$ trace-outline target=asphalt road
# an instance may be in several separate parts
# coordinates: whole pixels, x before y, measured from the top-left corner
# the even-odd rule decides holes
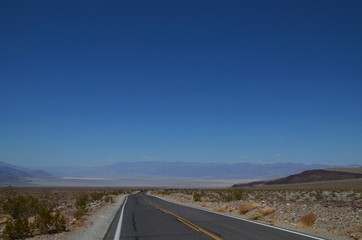
[[[125,240],[141,240],[145,239],[150,240],[156,239],[163,240],[173,240],[178,239],[182,240],[199,239],[210,239],[218,240],[222,239],[259,240],[300,240],[321,239],[298,234],[291,232],[265,226],[221,215],[168,202],[142,193],[129,196],[123,211],[123,220],[121,226],[120,239]],[[114,239],[121,212],[123,206],[122,205],[109,229],[104,239]]]

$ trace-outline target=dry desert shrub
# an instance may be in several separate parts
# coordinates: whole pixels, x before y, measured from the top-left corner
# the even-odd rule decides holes
[[[201,202],[202,201],[202,197],[201,193],[197,192],[193,194],[193,198],[194,202]]]
[[[362,225],[356,225],[358,226],[354,226],[346,231],[345,234],[345,235],[350,237],[350,238],[354,240],[358,240],[362,239]]]
[[[312,226],[315,222],[317,218],[316,214],[312,213],[309,213],[307,214],[302,217],[301,217],[300,221],[300,225],[305,226],[303,227],[308,227]]]
[[[86,221],[83,219],[79,220],[76,220],[74,223],[76,227],[83,227],[87,226]]]
[[[264,216],[259,212],[257,211],[253,211],[255,212],[250,212],[246,215],[247,219],[254,220],[259,220],[263,219]]]
[[[209,197],[208,202],[219,202],[218,198],[214,197]]]
[[[259,209],[259,213],[263,215],[264,216],[266,216],[276,211],[276,209],[271,207],[265,207],[261,209]]]
[[[239,206],[238,211],[239,214],[245,214],[261,206],[257,203],[249,202],[246,203],[244,203]]]
[[[229,205],[225,204],[222,204],[224,205],[214,208],[215,211],[222,212],[227,212],[229,208]]]
[[[9,214],[0,214],[0,224],[3,224],[8,222],[9,221],[13,220],[13,217]]]

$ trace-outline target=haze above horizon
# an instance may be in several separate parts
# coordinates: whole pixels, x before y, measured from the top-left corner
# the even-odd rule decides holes
[[[248,162],[268,163],[283,162],[337,164],[361,164],[362,157],[362,3],[357,1],[204,1],[0,1],[0,161],[24,166],[63,165],[99,165],[125,161]]]

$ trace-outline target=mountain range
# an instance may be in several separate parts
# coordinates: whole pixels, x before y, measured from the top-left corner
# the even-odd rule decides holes
[[[267,179],[283,177],[287,175],[294,174],[307,170],[326,168],[331,166],[319,164],[310,164],[282,163],[262,164],[242,162],[240,163],[205,163],[183,162],[149,161],[142,161],[138,162],[121,162],[110,165],[96,166],[95,167],[89,166],[60,166],[43,168],[48,172],[56,176],[63,177],[93,177],[117,179],[124,178],[157,178],[161,177],[174,178],[218,179]]]
[[[333,179],[335,180],[356,177],[336,172],[331,173],[332,168],[327,172],[318,169],[327,169],[331,167],[330,165],[317,164],[277,163],[263,164],[243,162],[237,163],[205,163],[183,162],[150,161],[128,162],[119,162],[111,165],[91,166],[59,166],[45,167],[41,169],[35,170],[3,162],[0,161],[0,185],[4,185],[16,183],[34,184],[35,182],[40,180],[44,183],[58,179],[66,179],[70,181],[78,179],[97,179],[130,180],[134,179],[138,180],[167,179],[175,179],[222,180],[237,180],[241,182],[250,182],[249,184],[263,184],[267,185],[272,184],[276,184],[295,181],[300,182],[300,178],[307,182],[320,180]],[[261,181],[251,182],[254,180],[263,180]],[[291,176],[284,178],[289,175]]]
[[[0,161],[0,183],[1,183],[24,182],[29,181],[30,178],[48,178],[53,177],[51,174],[43,170],[33,170],[22,167],[16,165],[10,164],[3,162]]]

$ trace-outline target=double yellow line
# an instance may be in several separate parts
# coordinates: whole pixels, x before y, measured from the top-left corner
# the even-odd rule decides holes
[[[216,240],[221,240],[223,239],[219,237],[202,228],[191,222],[185,219],[170,211],[164,208],[162,208],[153,203],[148,200],[144,198],[143,199],[143,200],[152,206],[164,212],[173,216],[179,221],[189,227],[197,231],[199,231],[207,235]]]

